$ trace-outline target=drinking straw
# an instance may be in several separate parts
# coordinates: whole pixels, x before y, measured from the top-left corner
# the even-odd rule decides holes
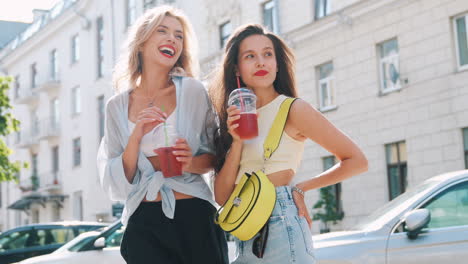
[[[165,137],[165,146],[168,147],[169,147],[169,142],[167,130],[166,119],[163,124]],[[165,112],[164,107],[165,106],[161,106],[162,113],[163,112]]]
[[[242,92],[243,91],[239,90],[240,101],[241,105],[241,112],[245,112],[244,111],[245,108],[243,99],[242,95]],[[239,89],[241,88],[240,85],[240,78],[241,77],[237,76],[237,85]]]

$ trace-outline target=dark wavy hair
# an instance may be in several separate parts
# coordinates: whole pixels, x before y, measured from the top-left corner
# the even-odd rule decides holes
[[[280,37],[266,30],[262,25],[256,24],[246,24],[236,29],[227,42],[221,67],[215,71],[209,86],[209,93],[218,116],[219,127],[214,136],[214,140],[216,151],[216,156],[215,173],[219,172],[224,164],[227,152],[232,144],[232,136],[228,133],[227,122],[228,95],[237,88],[236,75],[236,67],[238,64],[238,58],[240,45],[243,40],[252,35],[261,35],[270,39],[273,43],[276,59],[278,71],[273,84],[274,88],[278,93],[291,97],[297,97],[295,78],[295,71],[294,67],[295,63],[293,52]],[[241,79],[241,86],[246,86]]]

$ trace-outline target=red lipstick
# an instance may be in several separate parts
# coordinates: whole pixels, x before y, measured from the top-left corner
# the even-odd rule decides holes
[[[264,70],[260,70],[254,73],[256,74],[253,75],[258,76],[264,76],[270,72]]]

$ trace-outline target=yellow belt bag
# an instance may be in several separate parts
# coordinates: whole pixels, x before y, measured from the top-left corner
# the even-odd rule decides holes
[[[275,187],[264,172],[264,167],[262,170],[250,173],[244,173],[244,174],[234,189],[227,202],[220,208],[216,214],[215,221],[224,230],[230,233],[243,241],[249,240],[255,236],[265,224],[268,220],[274,208],[276,200],[276,192]],[[264,164],[268,160],[279,145],[283,132],[291,105],[296,98],[287,98],[281,105],[277,115],[266,139],[264,143]]]

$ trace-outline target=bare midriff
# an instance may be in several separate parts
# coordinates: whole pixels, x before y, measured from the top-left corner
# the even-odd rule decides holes
[[[272,173],[267,175],[267,176],[273,184],[276,187],[289,185],[294,176],[294,171],[291,169],[286,169],[288,170],[284,170]]]
[[[154,156],[152,157],[148,157],[148,159],[151,163],[156,172],[161,170],[158,156]],[[193,198],[193,196],[182,193],[175,191],[173,191],[174,195],[176,200],[187,199]],[[141,201],[144,202],[157,202],[161,201],[161,196],[159,192],[155,200],[147,200],[145,194],[145,198]]]

